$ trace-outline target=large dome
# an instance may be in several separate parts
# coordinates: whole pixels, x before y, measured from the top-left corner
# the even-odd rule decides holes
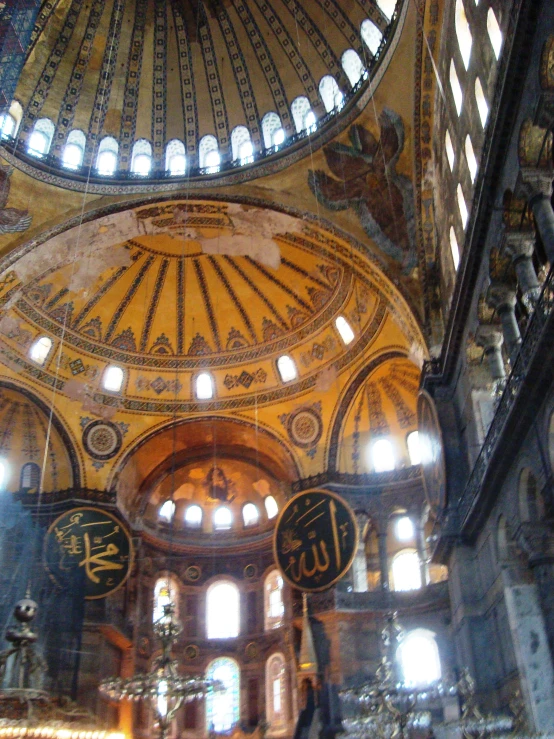
[[[266,209],[232,203],[187,200],[150,205],[106,216],[50,239],[17,261],[3,298],[12,309],[0,326],[13,358],[20,357],[28,371],[37,376],[28,357],[30,343],[44,335],[55,342],[36,379],[62,388],[62,378],[71,396],[75,382],[88,382],[95,389],[108,364],[123,366],[125,378],[123,405],[129,409],[166,413],[175,407],[182,411],[194,409],[193,379],[205,368],[213,374],[216,400],[231,408],[269,402],[313,388],[324,370],[340,373],[356,364],[362,356],[400,347],[406,352],[419,335],[408,308],[366,255],[341,238],[291,216]],[[285,353],[293,359],[298,372],[295,382],[282,382],[276,360]],[[336,326],[339,315],[351,326],[353,336],[345,341]],[[60,359],[56,348],[61,340],[64,349]],[[100,400],[111,406],[114,398]]]
[[[18,126],[6,147],[39,173],[56,171],[71,180],[107,180],[98,169],[98,148],[107,137],[118,160],[108,182],[132,180],[135,169],[136,142],[141,142],[138,153],[150,157],[148,173],[152,179],[166,178],[172,152],[186,156],[186,176],[218,174],[219,168],[231,176],[239,167],[244,178],[252,163],[275,157],[314,138],[311,134],[329,129],[329,135],[336,135],[336,118],[357,114],[357,106],[348,105],[381,76],[391,52],[403,0],[352,0],[348,3],[287,0],[245,2],[185,0],[95,0],[91,3],[59,1],[44,3],[33,34],[32,43],[14,98]],[[211,169],[203,160],[202,139],[208,135],[220,154],[221,164]],[[252,154],[246,157],[240,148],[246,140],[252,144]],[[31,140],[34,130],[47,139],[38,142]],[[73,158],[65,153],[69,144],[74,145]],[[282,141],[273,138],[277,129],[282,130]],[[185,174],[173,168],[172,175]]]

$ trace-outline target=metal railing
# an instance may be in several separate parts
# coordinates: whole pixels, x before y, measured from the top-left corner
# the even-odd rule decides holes
[[[491,459],[503,434],[503,430],[524,382],[530,365],[541,342],[543,331],[554,309],[554,270],[551,270],[542,288],[541,293],[525,332],[519,352],[496,408],[494,416],[478,456],[472,469],[462,494],[455,507],[447,511],[445,518],[438,524],[442,536],[454,536],[460,533],[480,494],[484,478]],[[426,368],[427,375],[435,373],[437,366],[429,364]]]

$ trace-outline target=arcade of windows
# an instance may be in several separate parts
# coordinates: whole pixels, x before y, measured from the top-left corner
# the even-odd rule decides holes
[[[205,705],[206,729],[220,733],[230,731],[240,722],[241,667],[238,661],[229,657],[218,657],[209,663],[206,670],[206,678],[220,681],[224,688],[207,694]],[[396,653],[405,684],[412,686],[423,686],[441,679],[441,664],[438,646],[433,632],[423,629],[416,629],[407,633]],[[206,639],[211,640],[227,640],[237,638],[241,631],[241,594],[237,585],[230,579],[218,579],[206,589]],[[290,719],[289,683],[290,679],[285,658],[281,652],[274,652],[266,659],[265,674],[266,717],[272,732],[286,727]],[[264,580],[264,631],[282,627],[284,623],[285,609],[283,598],[283,581],[277,570],[271,570]],[[179,581],[170,573],[162,573],[155,584],[153,603],[153,621],[164,618],[164,606],[173,603],[178,618],[180,598]]]
[[[257,506],[251,502],[247,502],[242,506],[241,513],[242,525],[245,530],[275,518],[279,510],[277,502],[272,494],[264,497],[265,516],[262,516]],[[214,531],[227,531],[232,529],[235,522],[231,509],[225,505],[220,505],[213,511],[211,524]],[[184,510],[183,521],[185,528],[201,530],[204,522],[204,510],[198,503],[189,503]],[[166,523],[173,523],[176,507],[174,500],[168,499],[162,503],[158,510],[158,519]]]
[[[369,77],[368,66],[372,65],[380,55],[383,45],[383,32],[367,17],[361,24],[360,31],[364,61],[354,49],[347,49],[341,56],[342,68],[351,86],[350,91],[341,91],[335,78],[330,75],[322,76],[318,88],[319,96],[326,113],[324,120],[338,113],[344,106],[346,99],[357,92],[362,82]],[[287,135],[278,114],[270,110],[261,119],[261,131],[265,151],[255,152],[250,132],[245,125],[237,125],[231,133],[231,166],[244,166],[253,162],[257,157],[271,154],[277,151],[286,143]],[[291,102],[290,111],[296,130],[291,142],[299,136],[311,135],[316,131],[320,123],[309,99],[305,96],[299,96]],[[117,174],[119,159],[119,143],[111,136],[104,136],[100,141],[92,164],[98,176],[111,177]],[[42,118],[36,121],[27,141],[27,153],[38,159],[46,157],[49,153],[55,133],[55,123],[47,118]],[[74,129],[68,135],[60,158],[62,167],[70,171],[77,171],[84,165],[87,142],[85,134],[81,129]],[[216,136],[207,133],[198,143],[198,166],[201,174],[211,174],[219,172],[222,165],[222,156]],[[185,176],[191,165],[187,160],[185,146],[182,140],[172,139],[165,146],[165,174],[170,177]],[[152,172],[153,166],[152,144],[146,139],[138,139],[132,147],[130,170],[137,178],[148,177]],[[8,112],[0,117],[0,139],[15,139],[23,116],[23,111],[19,102],[14,101]],[[381,12],[390,25],[396,9],[396,0],[376,0]]]
[[[476,111],[480,129],[484,131],[489,115],[489,106],[483,85],[485,80],[491,79],[490,69],[480,68],[485,66],[474,52],[477,35],[473,19],[479,14],[483,15],[482,21],[487,30],[483,44],[491,47],[493,64],[499,61],[503,42],[503,35],[494,9],[474,0],[456,0],[454,19],[455,33],[461,64],[459,64],[455,53],[451,59],[448,72],[451,96],[455,113],[453,127],[459,128],[466,109],[465,103],[467,96],[473,94],[475,104],[472,109]],[[472,188],[478,174],[479,160],[470,133],[460,137],[457,153],[448,127],[445,133],[444,145],[450,172],[453,176],[458,157],[465,158],[465,166],[469,174],[469,182]],[[460,262],[460,250],[456,227],[461,225],[461,232],[465,231],[469,218],[469,213],[466,196],[461,179],[460,165],[458,169],[455,190],[459,216],[449,228],[449,242],[454,269],[457,270]],[[469,119],[464,122],[474,128],[473,121]]]
[[[210,372],[202,371],[193,378],[193,392],[196,399],[201,401],[214,399],[216,390],[214,377]],[[103,389],[116,394],[121,391],[125,377],[125,371],[117,365],[109,365],[103,372],[101,382]],[[29,351],[30,358],[40,366],[44,365],[52,350],[53,342],[48,336],[41,336],[33,342]],[[281,355],[276,362],[276,367],[280,380],[285,383],[298,379],[298,371],[294,359],[288,355]],[[344,344],[348,345],[355,339],[355,333],[347,320],[342,316],[338,316],[335,320],[335,326],[340,337]],[[104,149],[101,154],[107,158],[103,160],[102,166],[108,168],[114,163],[109,149]],[[178,153],[173,153],[171,161],[182,155]],[[171,166],[177,167],[179,163],[175,163]],[[141,152],[140,157],[145,156]],[[147,166],[144,162],[142,166]]]

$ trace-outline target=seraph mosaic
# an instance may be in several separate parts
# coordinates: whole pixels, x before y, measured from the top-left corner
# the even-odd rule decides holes
[[[309,170],[308,183],[317,200],[329,210],[345,210],[351,208],[356,212],[365,231],[383,252],[401,264],[404,273],[409,273],[416,266],[414,199],[413,186],[409,178],[397,172],[396,165],[404,147],[405,134],[403,121],[399,115],[386,107],[379,117],[380,139],[376,139],[372,132],[360,125],[353,125],[349,131],[350,145],[334,142],[323,148],[326,161],[332,176],[321,170]]]

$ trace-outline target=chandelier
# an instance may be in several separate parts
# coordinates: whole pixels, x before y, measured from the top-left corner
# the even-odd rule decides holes
[[[498,735],[507,736],[514,725],[513,719],[503,716],[493,716],[482,713],[477,704],[475,682],[466,668],[462,669],[460,679],[456,682],[441,679],[427,686],[413,686],[405,684],[396,657],[397,650],[404,637],[404,633],[398,622],[396,613],[391,613],[381,633],[384,654],[373,678],[357,687],[343,690],[339,693],[346,706],[352,706],[354,715],[343,720],[346,735],[350,739],[366,739],[370,736],[382,739],[404,739],[411,730],[439,728],[451,730],[465,739],[482,739]],[[446,696],[458,696],[461,703],[461,715],[457,720],[434,724],[431,709],[431,704]]]
[[[100,693],[113,700],[119,701],[127,699],[132,701],[145,700],[150,701],[159,727],[161,739],[166,738],[176,713],[183,704],[203,697],[209,689],[219,690],[220,685],[215,681],[197,677],[186,677],[178,674],[177,661],[172,658],[172,648],[182,629],[182,625],[175,617],[175,607],[171,603],[163,606],[163,614],[153,625],[154,634],[161,643],[163,652],[154,659],[151,670],[146,673],[140,673],[128,678],[110,678],[102,682],[99,687]]]
[[[0,739],[124,739],[123,734],[99,728],[97,719],[88,712],[71,701],[54,696],[43,688],[46,664],[36,649],[38,634],[32,623],[37,615],[38,605],[28,595],[16,603],[13,614],[18,624],[7,629],[5,637],[10,646],[0,653]]]

